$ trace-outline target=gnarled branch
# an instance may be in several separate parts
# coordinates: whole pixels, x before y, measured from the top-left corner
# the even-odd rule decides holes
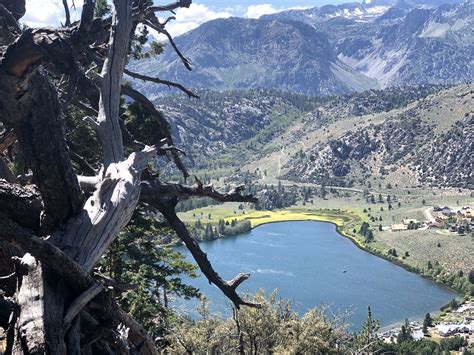
[[[148,13],[149,12],[160,12],[169,11],[171,12],[179,8],[189,8],[192,3],[192,0],[181,0],[162,6],[151,6],[147,8]]]
[[[193,98],[199,98],[199,96],[190,90],[186,88],[182,85],[178,83],[158,78],[151,77],[130,71],[126,69],[125,68],[124,73],[132,77],[140,80],[147,81],[159,84],[165,85],[169,87],[174,87],[180,90],[188,95],[188,97]]]
[[[228,299],[232,301],[236,308],[240,308],[240,306],[247,306],[257,308],[261,305],[246,301],[240,297],[236,291],[237,287],[250,276],[247,274],[241,274],[232,280],[228,281],[223,280],[219,274],[213,268],[208,258],[206,253],[203,252],[198,243],[191,235],[183,222],[179,218],[174,210],[177,199],[173,199],[157,204],[157,208],[189,250],[203,273],[209,281],[215,285],[226,295]]]
[[[152,204],[163,199],[170,199],[174,198],[178,200],[183,200],[192,197],[208,197],[220,202],[241,202],[256,203],[259,201],[252,195],[242,195],[239,193],[243,190],[239,187],[228,193],[221,193],[215,190],[213,186],[205,186],[199,185],[196,187],[187,186],[179,184],[164,183],[156,179],[154,180],[147,180],[142,182],[141,201]]]
[[[65,13],[65,25],[66,27],[70,26],[71,23],[70,18],[70,13],[68,4],[67,0],[62,0],[63,5]]]
[[[34,230],[39,230],[40,220],[40,214],[43,207],[41,198],[37,190],[33,187],[24,187],[18,184],[8,183],[6,180],[0,179],[0,212],[25,227]]]

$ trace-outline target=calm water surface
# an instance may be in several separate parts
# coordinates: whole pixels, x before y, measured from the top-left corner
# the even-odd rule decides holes
[[[453,292],[391,263],[358,249],[351,241],[337,233],[335,226],[328,223],[307,221],[309,222],[286,222],[263,225],[242,236],[201,243],[202,249],[206,252],[215,269],[226,279],[230,279],[240,272],[251,272],[251,278],[239,287],[240,293],[253,293],[261,288],[268,292],[278,289],[280,297],[294,299],[294,307],[301,315],[309,309],[322,304],[329,305],[334,312],[350,309],[353,313],[348,319],[357,329],[367,316],[367,306],[370,305],[374,316],[385,326],[401,321],[407,317],[412,319],[423,317],[426,313],[437,310],[457,295]],[[229,303],[216,287],[210,285],[202,274],[198,279],[186,281],[199,289],[211,302],[211,309],[226,316],[230,314]],[[192,260],[186,248],[179,246],[178,250]],[[191,309],[197,304],[192,301],[185,301],[185,307]]]

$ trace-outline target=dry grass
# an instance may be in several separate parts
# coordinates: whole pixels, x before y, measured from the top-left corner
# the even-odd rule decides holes
[[[417,231],[385,232],[377,232],[375,236],[377,246],[385,250],[395,248],[399,256],[403,256],[407,251],[410,256],[401,261],[415,267],[426,268],[428,261],[434,262],[438,261],[444,269],[452,273],[460,271],[467,272],[474,266],[474,240],[470,235],[460,236],[454,233],[440,233],[434,230]],[[439,243],[442,247],[437,247]]]

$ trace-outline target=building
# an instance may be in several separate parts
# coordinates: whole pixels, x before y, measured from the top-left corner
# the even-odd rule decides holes
[[[429,224],[429,227],[432,228],[442,228],[444,226],[444,222],[436,220],[436,221]]]
[[[453,214],[452,210],[449,207],[445,206],[441,208],[441,213],[446,216],[449,216]]]
[[[435,326],[435,327],[437,331],[440,336],[445,337],[452,336],[458,334],[465,334],[474,331],[474,324],[470,323],[457,323],[449,324],[443,323]]]
[[[470,219],[474,217],[474,212],[472,208],[468,206],[466,206],[462,208],[458,211],[458,216],[464,218]]]
[[[394,231],[403,231],[408,230],[408,225],[402,224],[395,224],[391,225],[391,230]]]

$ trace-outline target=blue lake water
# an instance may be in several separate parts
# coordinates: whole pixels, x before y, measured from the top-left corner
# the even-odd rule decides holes
[[[357,330],[366,317],[368,304],[372,309],[373,315],[385,326],[401,321],[407,318],[414,319],[423,317],[427,312],[435,311],[455,297],[455,293],[389,262],[358,249],[351,241],[338,233],[334,225],[327,223],[306,221],[308,222],[286,222],[267,224],[256,228],[247,234],[236,237],[201,243],[201,248],[206,252],[215,269],[226,279],[230,279],[240,272],[251,272],[251,278],[242,284],[238,289],[240,293],[253,293],[259,289],[263,289],[269,293],[278,288],[280,297],[293,299],[296,310],[301,314],[314,307],[322,304],[330,306],[332,311],[352,310],[352,314],[348,319]],[[192,285],[198,288],[211,302],[211,309],[226,316],[230,314],[229,302],[215,286],[209,284],[202,274],[198,279],[186,280]],[[198,302],[186,301],[180,305],[192,310]],[[176,248],[192,261],[190,254],[185,247],[180,246]]]

